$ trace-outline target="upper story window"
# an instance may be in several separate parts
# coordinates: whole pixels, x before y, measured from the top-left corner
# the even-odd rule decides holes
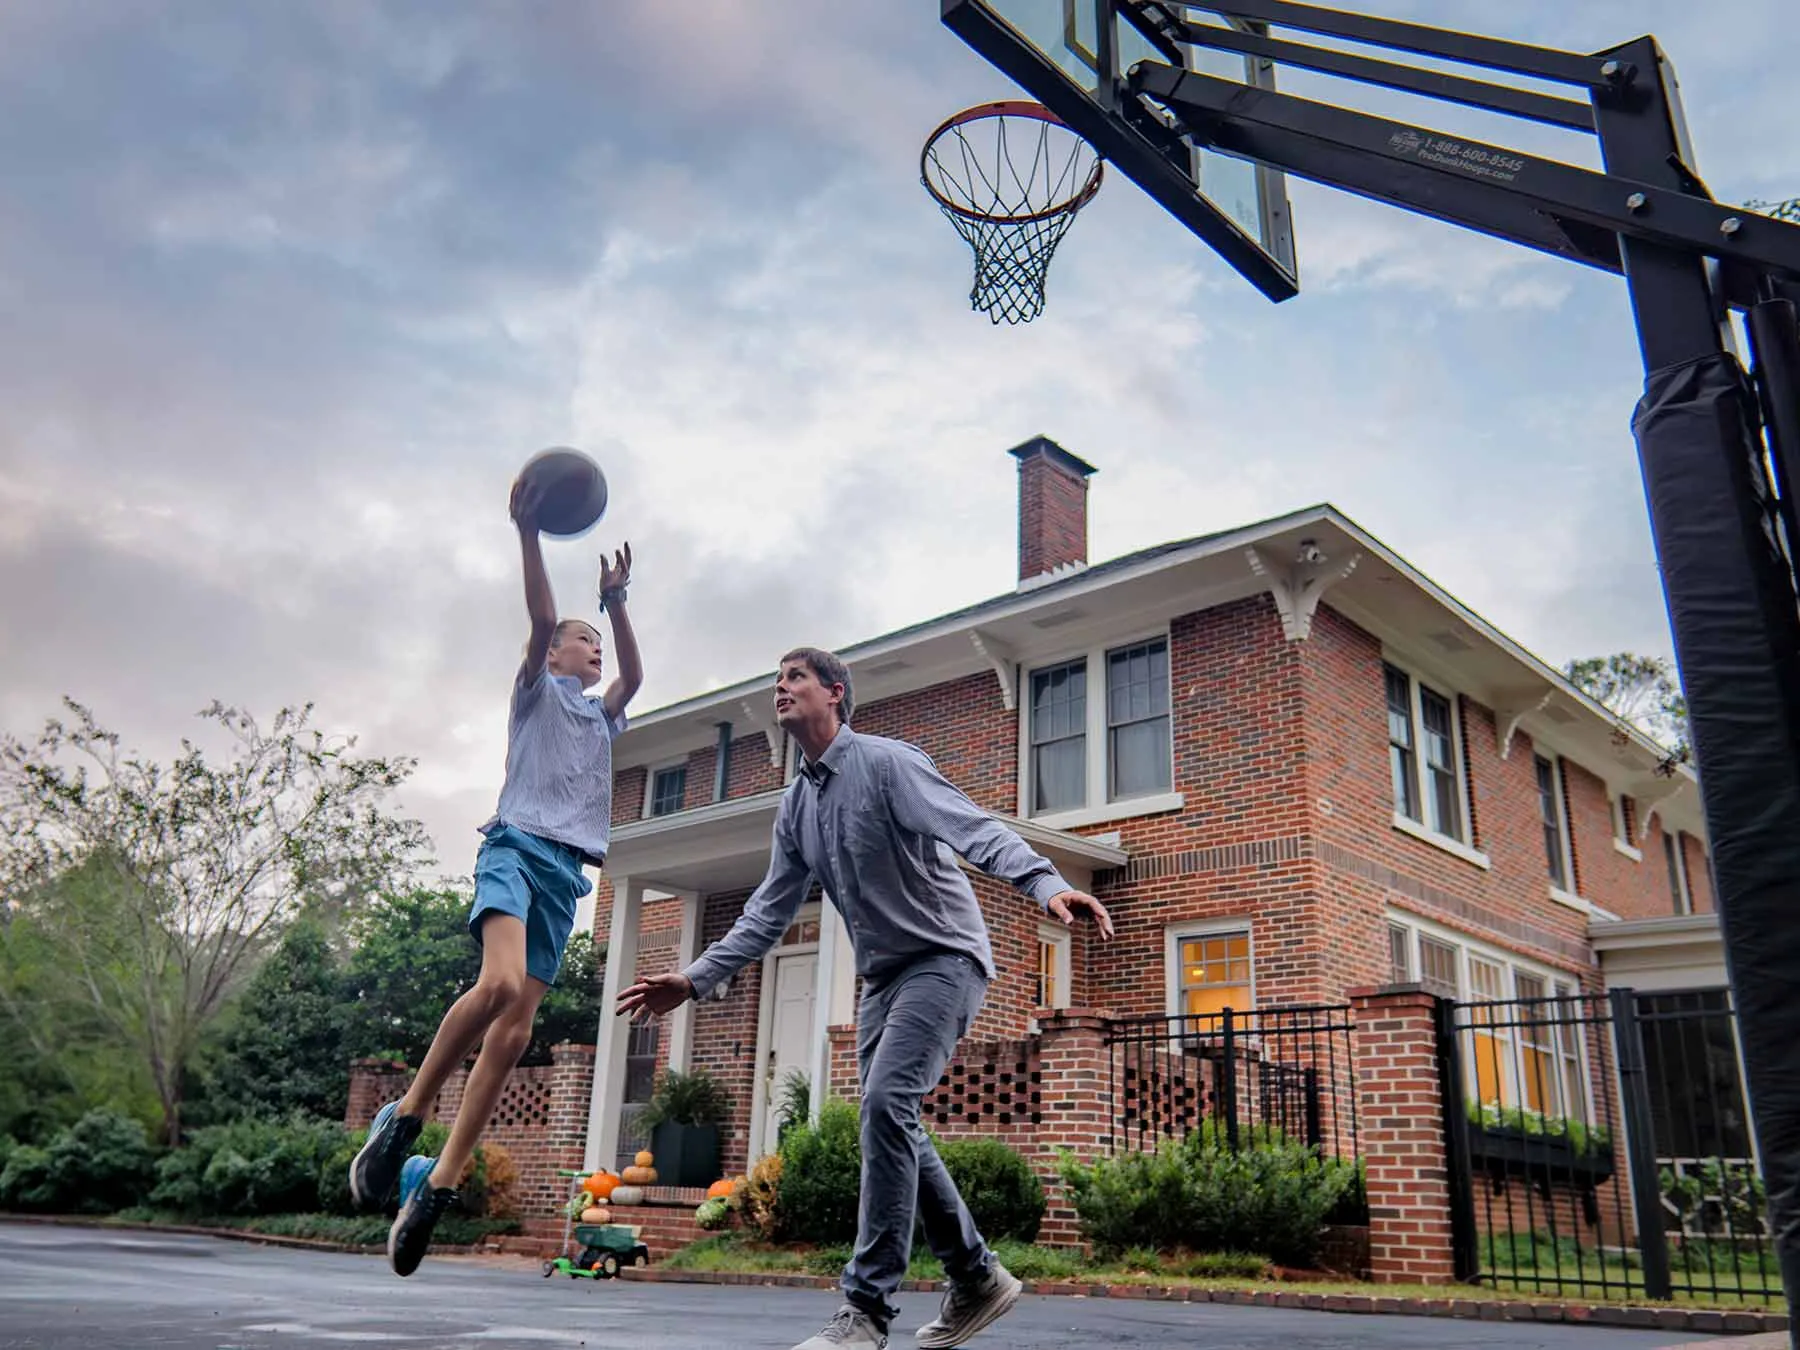
[[[1173,755],[1168,638],[1161,635],[1119,647],[1098,649],[1063,662],[1030,670],[1026,680],[1023,792],[1027,814],[1037,816],[1099,808],[1157,797],[1171,792]]]
[[[1556,891],[1573,893],[1572,864],[1559,761],[1538,753],[1534,759],[1539,810],[1550,886]]]
[[[1433,689],[1396,666],[1384,665],[1390,753],[1390,773],[1396,813],[1437,835],[1464,844],[1470,843],[1465,805],[1460,736],[1452,698]]]
[[[687,765],[682,764],[656,770],[652,776],[648,813],[652,817],[666,815],[682,809],[686,790]]]
[[[1674,914],[1684,915],[1693,913],[1693,904],[1683,839],[1679,832],[1667,830],[1663,833],[1664,851]]]

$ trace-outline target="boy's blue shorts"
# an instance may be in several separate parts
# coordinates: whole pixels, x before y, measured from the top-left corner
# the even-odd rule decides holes
[[[469,919],[470,931],[480,944],[482,921],[490,911],[515,916],[526,924],[526,973],[548,985],[554,984],[575,919],[577,903],[594,888],[582,868],[582,854],[572,847],[502,824],[489,833],[479,851],[475,872],[475,896]]]

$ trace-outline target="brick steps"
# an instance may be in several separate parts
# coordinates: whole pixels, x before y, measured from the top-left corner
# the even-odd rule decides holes
[[[662,1187],[646,1189],[645,1203],[631,1206],[609,1206],[614,1224],[637,1228],[653,1260],[659,1260],[707,1235],[698,1225],[694,1212],[704,1196],[704,1191]],[[500,1250],[505,1253],[549,1257],[560,1252],[564,1227],[562,1217],[536,1216],[523,1219],[524,1234],[503,1239]]]

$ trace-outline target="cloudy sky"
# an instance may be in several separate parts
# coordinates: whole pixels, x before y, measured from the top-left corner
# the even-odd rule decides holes
[[[311,699],[325,725],[420,762],[405,803],[434,831],[445,870],[466,872],[503,763],[505,694],[524,630],[506,491],[519,463],[544,444],[583,445],[605,463],[614,504],[593,536],[548,550],[564,610],[589,605],[596,549],[629,537],[638,559],[632,596],[649,672],[636,711],[760,672],[794,640],[841,645],[1011,587],[1015,465],[1002,451],[1040,431],[1100,466],[1092,497],[1094,558],[1330,500],[1546,659],[1614,650],[1669,651],[1628,422],[1642,375],[1619,281],[1301,183],[1292,187],[1304,295],[1273,307],[1118,176],[1076,223],[1053,268],[1049,312],[1027,328],[997,328],[967,308],[969,254],[917,185],[918,144],[949,111],[1015,91],[938,22],[936,0],[533,0],[532,4],[10,0],[0,8],[0,672],[0,728],[26,734],[71,693],[147,752],[164,756],[215,696],[261,712]],[[1393,0],[1385,13],[1587,51],[1654,31],[1678,65],[1704,178],[1728,200],[1800,194],[1800,143],[1781,81],[1797,39],[1783,0],[1725,0],[1710,24],[1689,0],[1522,0],[1504,13],[1472,0]],[[1418,120],[1595,164],[1584,142],[1421,106]]]

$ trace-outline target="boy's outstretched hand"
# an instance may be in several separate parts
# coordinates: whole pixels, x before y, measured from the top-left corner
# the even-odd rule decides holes
[[[630,543],[626,540],[622,549],[615,552],[614,559],[609,563],[603,553],[601,557],[598,591],[603,601],[609,593],[623,590],[629,585],[632,556]]]
[[[522,477],[515,481],[512,487],[509,504],[509,515],[521,532],[536,532],[544,495],[543,486],[540,482],[528,482]]]
[[[645,977],[627,988],[619,996],[616,1009],[618,1015],[629,1016],[635,1021],[672,1012],[694,996],[694,988],[686,976],[678,972]]]

